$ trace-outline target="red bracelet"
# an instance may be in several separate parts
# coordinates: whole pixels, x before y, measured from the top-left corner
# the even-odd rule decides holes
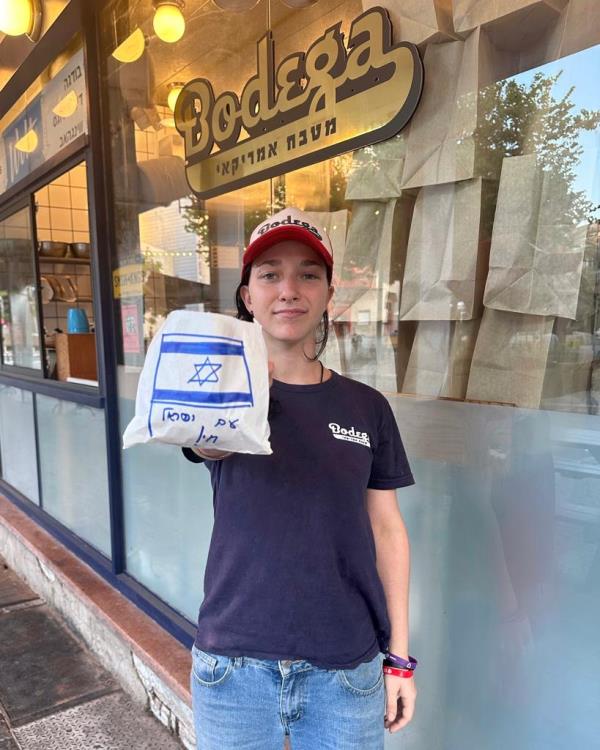
[[[413,670],[405,670],[393,667],[387,666],[383,666],[383,670],[384,674],[389,674],[400,677],[405,678],[409,678],[413,677]]]

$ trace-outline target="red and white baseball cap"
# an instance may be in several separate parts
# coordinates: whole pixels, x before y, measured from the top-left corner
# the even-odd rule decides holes
[[[312,248],[321,256],[328,268],[333,268],[333,252],[331,242],[326,232],[322,229],[317,227],[313,219],[309,214],[292,207],[288,207],[261,222],[254,230],[251,235],[250,241],[242,257],[242,271],[255,260],[258,255],[275,244],[287,240],[296,240]]]

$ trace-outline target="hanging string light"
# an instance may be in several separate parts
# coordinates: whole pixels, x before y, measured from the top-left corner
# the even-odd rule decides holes
[[[37,41],[41,35],[42,21],[42,8],[40,0],[0,0],[0,31],[10,36],[19,36],[25,34],[32,41]]]
[[[158,37],[163,41],[169,43],[177,42],[183,35],[185,31],[185,21],[182,11],[184,4],[183,0],[154,0],[153,4],[155,9],[153,20],[153,28]]]

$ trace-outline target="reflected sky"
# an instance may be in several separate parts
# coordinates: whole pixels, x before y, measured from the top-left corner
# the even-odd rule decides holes
[[[541,72],[547,76],[555,76],[560,71],[561,75],[553,89],[554,96],[558,100],[565,96],[571,87],[575,87],[570,97],[576,111],[598,109],[598,81],[600,74],[600,45],[593,47],[522,73],[511,79],[522,85],[529,85],[537,73]],[[600,204],[600,127],[593,131],[582,130],[578,139],[584,151],[578,167],[575,181],[573,186],[575,191],[585,191],[590,201],[596,204]]]

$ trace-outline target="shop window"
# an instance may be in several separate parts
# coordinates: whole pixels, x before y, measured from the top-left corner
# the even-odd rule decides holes
[[[92,385],[97,385],[95,322],[91,272],[92,250],[90,240],[85,162],[81,162],[39,190],[34,194],[38,253],[39,279],[42,304],[42,318],[45,346],[47,377]]]
[[[44,510],[80,537],[109,557],[111,553],[109,504],[106,452],[105,415],[103,410],[42,395],[36,394],[38,433],[38,443],[41,489]]]
[[[34,409],[34,395],[30,392],[11,386],[0,384],[0,451],[2,479],[14,487],[26,497],[39,505],[39,494],[36,452],[36,439]]]
[[[594,74],[600,67],[600,24],[593,0],[421,1],[377,0],[305,3],[259,2],[240,14],[197,0],[185,5],[185,34],[169,44],[154,35],[150,3],[109,3],[102,14],[106,89],[110,110],[115,230],[113,293],[120,314],[119,387],[121,428],[132,417],[139,374],[149,342],[167,313],[180,307],[234,315],[233,294],[239,280],[241,254],[255,224],[287,204],[308,211],[333,240],[335,269],[328,344],[323,359],[329,367],[384,392],[394,409],[417,482],[398,496],[411,535],[413,646],[430,652],[429,707],[415,721],[415,740],[429,748],[433,730],[449,745],[465,745],[465,721],[471,746],[505,746],[518,726],[529,745],[593,746],[598,731],[580,700],[576,720],[560,721],[552,714],[552,653],[574,647],[580,671],[562,681],[563,695],[597,695],[594,624],[598,616],[600,430],[599,191],[600,100]],[[373,5],[383,6],[392,17],[394,40],[418,43],[425,67],[424,93],[409,126],[393,138],[202,201],[186,182],[183,142],[169,115],[168,96],[178,83],[208,78],[217,96],[228,90],[237,94],[256,71],[256,44],[270,27],[275,41],[275,63],[307,49],[320,34],[338,24],[347,42],[350,22]],[[195,618],[211,523],[208,474],[183,465],[179,452],[163,444],[132,447],[122,455],[127,570],[179,611]],[[511,653],[525,654],[517,666],[519,701],[496,679]],[[457,659],[470,667],[449,691],[446,677]],[[483,686],[474,699],[472,684]]]
[[[331,329],[326,357],[333,368],[389,393],[592,413],[597,411],[598,312],[596,282],[598,263],[598,140],[600,113],[583,71],[597,68],[600,35],[581,27],[582,1],[561,13],[555,8],[540,8],[534,33],[510,40],[509,24],[533,24],[526,0],[512,16],[500,5],[480,29],[475,22],[463,41],[447,37],[450,22],[422,9],[407,26],[397,3],[387,3],[397,37],[421,44],[427,75],[422,99],[409,127],[393,138],[205,201],[195,197],[186,181],[183,140],[174,126],[172,107],[177,87],[198,76],[210,80],[216,95],[228,89],[237,93],[256,72],[256,45],[270,23],[278,61],[302,50],[338,20],[345,35],[364,4],[323,2],[297,12],[280,2],[261,2],[240,14],[190,4],[183,36],[171,45],[150,34],[152,8],[116,3],[105,12],[106,80],[115,115],[121,123],[113,154],[117,226],[115,289],[121,312],[121,362],[140,367],[152,336],[169,311],[183,307],[235,315],[233,300],[243,248],[256,221],[287,204],[315,213],[315,220],[331,234],[335,251],[335,295],[330,313]],[[133,57],[124,55],[123,42],[149,37]],[[466,1],[456,13],[462,27],[474,13]],[[215,31],[227,20],[227,37]],[[173,50],[181,65],[173,67]]]
[[[29,208],[25,207],[0,221],[0,308],[2,339],[2,365],[14,368],[25,368],[38,371],[42,370],[38,301],[34,258],[32,252],[33,242]]]

